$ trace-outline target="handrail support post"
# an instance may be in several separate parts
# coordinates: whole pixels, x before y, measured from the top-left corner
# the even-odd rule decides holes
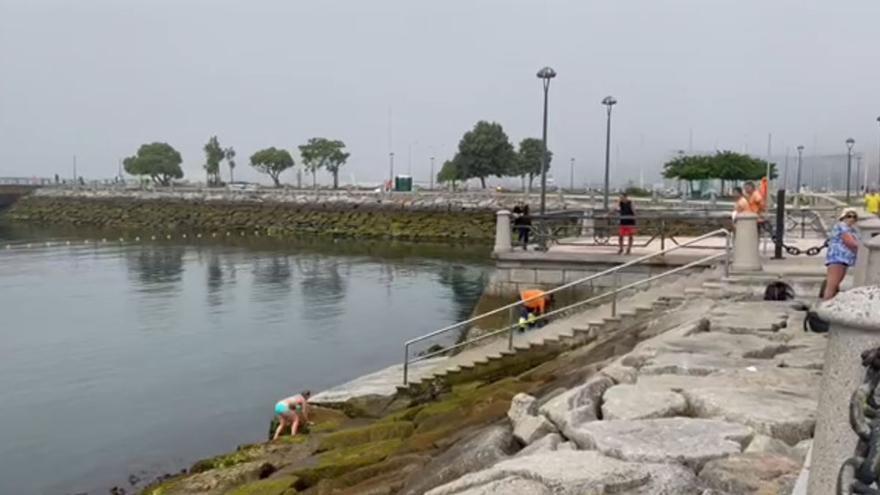
[[[408,385],[408,368],[409,362],[408,358],[409,354],[409,345],[408,342],[405,346],[405,355],[403,367],[403,382],[404,386]]]
[[[508,344],[508,350],[512,350],[513,346],[514,334],[516,326],[515,313],[515,307],[511,307],[509,310],[509,321]]]
[[[611,312],[611,317],[617,317],[617,308],[618,292],[620,284],[620,271],[616,271],[614,274],[614,278],[612,295]]]

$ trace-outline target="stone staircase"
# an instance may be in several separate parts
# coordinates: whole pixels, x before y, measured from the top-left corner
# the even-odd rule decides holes
[[[450,385],[481,379],[490,380],[517,374],[549,360],[564,351],[585,345],[619,330],[645,324],[655,317],[656,313],[674,308],[685,302],[687,298],[704,292],[703,283],[721,276],[717,269],[706,269],[692,274],[658,280],[642,289],[618,294],[617,315],[612,317],[611,302],[597,306],[589,307],[574,314],[553,320],[543,327],[515,333],[511,349],[507,333],[485,341],[438,362],[435,367],[421,370],[407,385],[397,386],[398,394],[417,395],[438,381]]]

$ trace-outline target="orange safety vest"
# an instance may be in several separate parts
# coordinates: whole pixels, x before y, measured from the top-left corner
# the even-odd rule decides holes
[[[547,297],[544,291],[533,289],[531,290],[527,290],[521,291],[521,297],[524,305],[528,310],[532,310],[542,315],[545,312],[547,303]]]

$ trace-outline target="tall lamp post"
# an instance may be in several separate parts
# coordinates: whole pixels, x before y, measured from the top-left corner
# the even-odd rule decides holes
[[[573,156],[570,160],[570,188],[573,193],[574,190],[574,175],[575,159]]]
[[[851,179],[852,157],[852,150],[856,141],[852,138],[848,138],[845,142],[847,147],[847,157],[846,180],[846,203],[849,204],[851,197]]]
[[[613,96],[606,96],[601,103],[607,107],[606,136],[605,165],[604,190],[604,198],[603,203],[605,212],[609,212],[609,198],[610,176],[610,145],[611,121],[612,107],[618,102]]]
[[[433,191],[434,187],[434,165],[435,157],[431,155],[430,160],[430,173],[429,190]]]
[[[877,181],[878,179],[878,184],[880,184],[880,154],[878,154],[878,174]],[[880,117],[877,117],[877,121],[879,125],[880,123]],[[866,185],[867,187],[867,182]]]
[[[796,180],[797,202],[799,205],[801,201],[802,183],[802,159],[804,147],[802,144],[796,147],[798,153],[797,166]]]
[[[389,190],[393,190],[394,186],[394,156],[395,156],[394,152],[389,152]]]
[[[540,205],[540,214],[544,216],[546,207],[546,184],[547,162],[547,137],[548,115],[548,97],[550,81],[556,77],[556,73],[551,67],[545,67],[537,72],[537,77],[542,80],[544,95],[543,122],[542,147],[541,190]]]

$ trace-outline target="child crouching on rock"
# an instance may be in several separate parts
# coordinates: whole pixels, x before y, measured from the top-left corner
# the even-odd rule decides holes
[[[275,414],[279,421],[279,424],[272,440],[278,439],[285,427],[291,426],[291,437],[296,435],[302,422],[309,423],[309,409],[308,400],[312,394],[307,390],[290,398],[279,401],[275,407]]]

